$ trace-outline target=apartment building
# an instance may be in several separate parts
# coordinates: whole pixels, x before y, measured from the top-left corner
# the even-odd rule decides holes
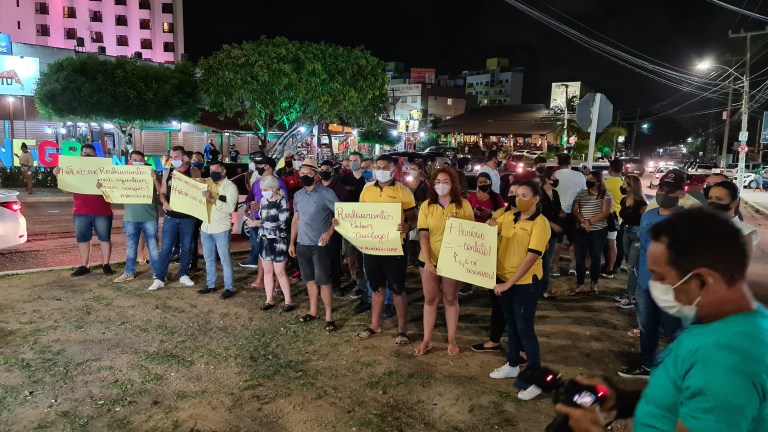
[[[509,68],[509,59],[503,58],[492,58],[486,60],[486,68],[479,71],[464,71],[462,75],[466,81],[466,95],[477,97],[478,106],[497,105],[516,105],[521,103],[522,99],[523,68]]]

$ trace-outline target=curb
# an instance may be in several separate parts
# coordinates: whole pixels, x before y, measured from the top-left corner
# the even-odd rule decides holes
[[[72,196],[56,197],[42,197],[44,196],[36,197],[28,197],[30,196],[23,197],[20,195],[16,197],[22,204],[29,203],[51,203],[68,202],[72,202]]]
[[[742,201],[750,208],[759,214],[763,216],[768,216],[768,209],[767,209],[761,205],[752,202],[743,197],[742,196]]]

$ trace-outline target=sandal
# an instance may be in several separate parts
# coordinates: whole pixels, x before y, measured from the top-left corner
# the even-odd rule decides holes
[[[259,308],[263,311],[269,310],[275,307],[275,305],[273,302],[272,304],[268,303],[265,303]]]
[[[307,314],[298,318],[298,321],[302,323],[306,323],[315,320],[317,317],[310,314]]]
[[[449,343],[447,350],[448,355],[451,356],[458,355],[460,352],[460,350],[458,346],[456,345],[450,345]]]
[[[408,336],[405,332],[399,332],[396,337],[395,340],[395,344],[398,345],[407,345],[410,343],[410,339]]]
[[[356,338],[361,340],[366,339],[367,339],[380,333],[381,332],[376,332],[376,331],[369,327],[364,330],[360,332],[356,335]]]
[[[414,351],[414,355],[416,356],[420,356],[424,355],[428,353],[432,350],[432,346],[430,345],[425,348],[422,348],[424,344],[417,346]]]
[[[325,329],[328,334],[329,334],[337,330],[337,328],[335,322],[336,321],[326,321],[326,325]]]
[[[629,336],[634,337],[639,337],[640,335],[640,330],[638,329],[633,329],[628,332],[628,333]]]
[[[548,291],[542,294],[542,298],[546,299],[547,300],[555,300],[556,298],[556,296],[550,291]]]
[[[590,292],[584,285],[580,285],[573,289],[569,292],[569,296],[574,296],[586,294]]]
[[[295,310],[295,306],[294,306],[291,304],[284,304],[283,308],[282,306],[282,311],[287,313],[292,311]]]

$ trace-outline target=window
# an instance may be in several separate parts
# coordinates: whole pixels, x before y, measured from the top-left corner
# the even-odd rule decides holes
[[[453,102],[451,98],[448,98],[447,101],[447,105],[450,105],[448,106],[452,105]]]
[[[74,28],[65,28],[65,39],[73,40],[77,38],[77,30]]]
[[[163,33],[174,33],[174,24],[171,22],[164,22],[163,25]]]
[[[162,13],[167,14],[172,14],[173,12],[173,3],[162,3]]]
[[[39,15],[49,15],[49,6],[47,2],[36,2],[35,5],[35,13]]]
[[[103,21],[102,12],[100,11],[93,10],[89,11],[90,18],[90,22],[101,22]]]
[[[149,19],[140,19],[140,29],[145,30],[151,30],[152,26],[151,25],[151,20]]]
[[[118,6],[126,6],[127,4],[127,0],[115,0],[115,5]]]
[[[103,33],[99,31],[91,31],[90,34],[91,42],[94,43],[104,43]]]
[[[141,45],[141,49],[152,50],[152,39],[141,39],[140,43]]]
[[[17,21],[17,29],[20,30],[21,28],[21,22],[19,21]]]
[[[115,25],[118,26],[128,26],[128,22],[127,17],[126,15],[116,15],[115,18]]]
[[[163,44],[163,48],[164,52],[174,52],[175,50],[174,42],[164,42]]]
[[[46,37],[50,36],[50,26],[46,24],[37,24],[36,29],[37,27],[37,36],[42,36]]]
[[[72,6],[65,6],[63,9],[63,14],[64,18],[72,18],[72,19],[76,18],[76,8]]]
[[[129,45],[128,40],[128,36],[126,35],[117,35],[116,38],[116,45],[119,46],[127,46]]]
[[[151,2],[148,0],[139,0],[139,9],[148,10],[152,9],[151,8]]]

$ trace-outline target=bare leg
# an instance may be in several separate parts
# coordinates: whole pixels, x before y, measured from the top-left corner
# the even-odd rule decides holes
[[[414,355],[421,355],[426,354],[431,347],[431,341],[433,336],[437,313],[438,303],[441,295],[440,288],[440,277],[434,274],[427,272],[424,268],[420,268],[421,278],[423,289],[424,298],[423,315],[423,330],[424,334],[422,344],[415,348]]]
[[[263,266],[263,270],[265,277],[265,281],[264,285],[266,296],[266,304],[274,304],[273,296],[274,284],[274,280],[272,276],[274,271],[272,261],[261,261],[259,266],[260,270]]]
[[[459,312],[458,293],[460,284],[458,281],[448,278],[442,278],[442,292],[448,340],[448,355],[455,355],[459,353],[459,349],[456,341]]]
[[[407,333],[407,296],[405,292],[400,293],[402,294],[393,294],[393,299],[397,317],[398,323],[398,333]]]
[[[102,265],[106,265],[110,263],[111,251],[111,242],[100,242],[100,246],[102,257]]]
[[[262,287],[266,286],[265,283],[265,278],[264,269],[262,268],[263,264],[263,260],[259,257],[258,262],[258,266],[256,279],[255,284],[260,287]]]
[[[320,286],[320,295],[322,299],[324,305],[325,311],[325,321],[327,322],[332,321],[332,289],[330,284]]]
[[[347,263],[349,269],[350,275],[350,279],[356,279],[358,265],[357,267],[357,261],[355,256],[348,256],[350,257],[346,257]]]
[[[81,265],[85,267],[89,267],[89,262],[91,245],[90,241],[86,242],[78,243],[78,247],[81,260]]]
[[[385,288],[381,287],[377,291],[373,291],[371,297],[371,323],[370,328],[377,332],[381,332],[381,323],[382,315],[385,299]]]
[[[615,264],[617,253],[617,245],[615,239],[609,239],[607,242],[607,247],[608,253],[606,265],[606,270],[610,272],[613,270]]]
[[[286,271],[286,262],[281,262],[279,263],[273,263],[273,269],[279,283],[285,299],[284,303],[287,305],[292,305],[290,281],[287,276]]]
[[[310,306],[309,314],[316,317],[318,314],[318,287],[315,281],[308,281],[306,284],[307,288]]]

